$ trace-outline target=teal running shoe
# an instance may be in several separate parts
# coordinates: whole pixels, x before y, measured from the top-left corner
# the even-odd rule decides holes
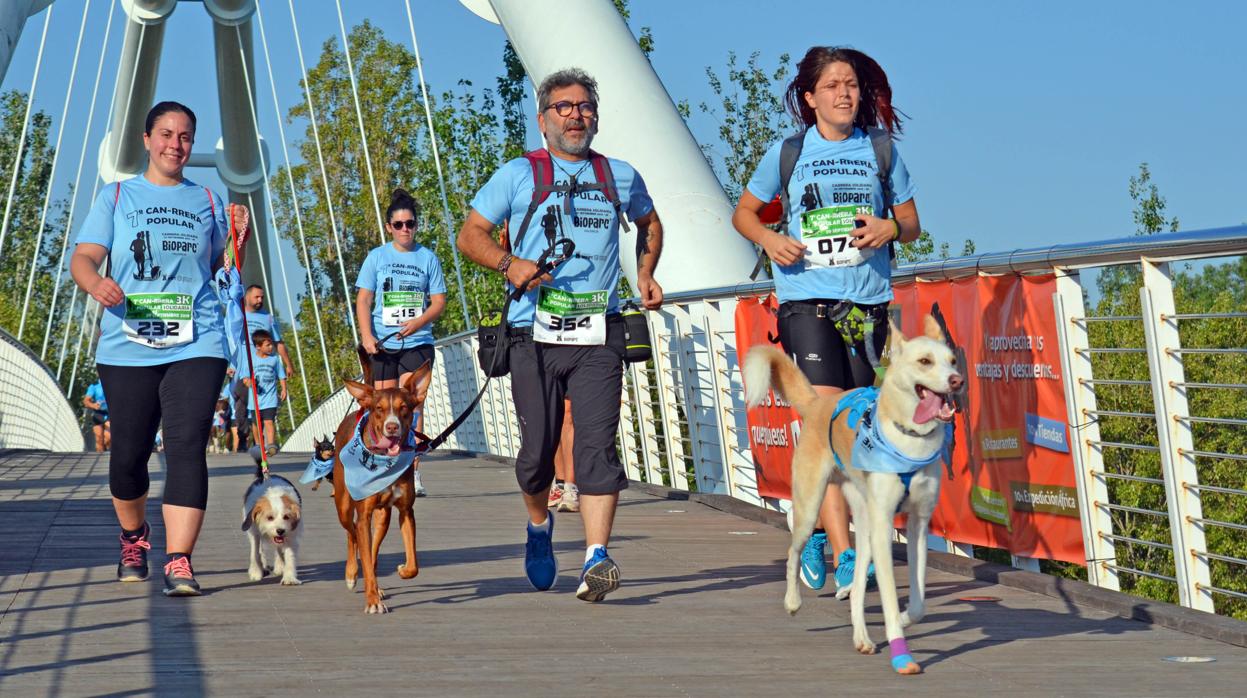
[[[854,548],[848,548],[842,552],[838,559],[834,574],[837,586],[836,593],[837,598],[844,599],[848,594],[852,584],[855,568],[855,560],[856,556]],[[868,568],[867,575],[867,589],[875,587],[875,567],[872,561]]]
[[[825,549],[827,542],[826,533],[818,532],[813,534],[806,543],[801,555],[800,577],[803,583],[809,588],[815,590],[821,590],[825,584],[826,578],[826,568]]]

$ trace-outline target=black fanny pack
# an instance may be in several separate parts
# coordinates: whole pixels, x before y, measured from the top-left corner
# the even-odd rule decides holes
[[[509,353],[510,343],[507,334],[507,324],[503,315],[503,311],[496,311],[481,319],[478,328],[478,364],[485,375],[490,378],[501,377],[509,374]]]

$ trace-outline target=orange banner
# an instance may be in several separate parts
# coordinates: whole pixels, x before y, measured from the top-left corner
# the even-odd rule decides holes
[[[897,285],[891,315],[908,337],[920,333],[922,316],[938,308],[964,358],[963,368],[968,384],[968,411],[957,416],[952,479],[943,481],[940,503],[932,520],[932,533],[958,542],[1006,549],[1017,555],[1085,564],[1053,307],[1054,277],[1049,276],[968,278],[954,281],[913,282]],[[792,448],[761,448],[754,434],[792,433],[792,413],[761,407],[749,412],[749,425],[759,482],[775,486],[763,494],[788,499]],[[767,332],[775,333],[775,312],[759,313],[766,305],[755,299],[739,304],[736,318],[740,357]]]
[[[795,439],[799,432],[798,416],[789,404],[777,398],[773,390],[764,404],[748,410],[749,440],[757,471],[757,488],[760,496],[789,499],[791,495],[791,463]],[[766,297],[739,298],[735,316],[738,359],[742,361],[752,346],[777,343],[777,301],[772,293]]]

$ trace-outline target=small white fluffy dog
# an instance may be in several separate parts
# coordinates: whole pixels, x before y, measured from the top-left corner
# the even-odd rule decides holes
[[[281,576],[281,585],[298,585],[302,583],[298,578],[296,556],[301,530],[301,497],[293,484],[279,476],[273,475],[266,479],[259,478],[250,485],[244,497],[242,530],[248,534],[250,544],[249,579],[259,582],[270,569],[264,563],[263,547],[272,547],[274,552],[271,573]]]
[[[805,423],[792,460],[792,538],[788,560],[785,608],[794,615],[802,604],[797,579],[800,554],[811,533],[829,479],[841,483],[857,528],[857,557],[850,597],[854,644],[859,653],[872,654],[876,649],[865,626],[864,603],[867,566],[874,560],[894,671],[904,674],[921,673],[921,668],[909,653],[902,628],[920,620],[925,612],[926,531],[939,497],[942,455],[947,428],[954,416],[953,395],[964,383],[953,351],[944,343],[938,323],[929,315],[924,318],[924,334],[908,340],[893,326],[890,362],[876,401],[853,422],[851,410],[835,413],[841,396],[819,397],[791,359],[775,348],[762,346],[751,349],[743,367],[748,405],[761,404],[771,387],[795,407]],[[908,513],[908,565],[910,581],[908,609],[900,612],[891,555],[892,521],[898,510]]]

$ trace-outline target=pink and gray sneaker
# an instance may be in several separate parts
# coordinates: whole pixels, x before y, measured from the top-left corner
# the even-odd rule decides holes
[[[149,569],[147,559],[147,552],[151,549],[150,538],[150,526],[144,521],[141,534],[136,537],[128,536],[123,532],[120,536],[121,552],[117,570],[117,579],[122,582],[139,582],[147,580],[149,576]]]

